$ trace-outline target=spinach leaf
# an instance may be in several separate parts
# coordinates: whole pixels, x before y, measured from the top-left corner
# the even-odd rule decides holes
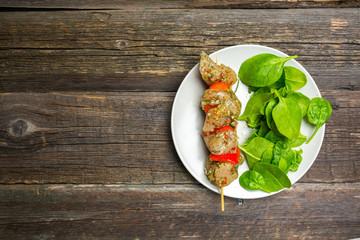
[[[273,93],[269,87],[261,87],[263,88],[259,88],[254,92],[253,96],[256,96],[257,94],[264,93]]]
[[[307,137],[300,132],[297,138],[296,139],[292,139],[291,142],[291,147],[298,147],[302,145],[302,144],[306,142],[307,138]]]
[[[265,54],[260,54],[252,57],[246,60],[241,66],[239,70],[238,75],[241,81],[248,86],[261,87],[269,86],[279,80],[283,72],[283,68],[285,63],[291,59],[295,58],[298,56],[284,57],[279,57],[273,54],[263,53]]]
[[[303,159],[301,155],[303,152],[303,150],[301,149],[297,151],[295,150],[293,150],[295,155],[295,157],[291,163],[289,170],[293,172],[297,171],[299,166],[302,161],[302,159]]]
[[[285,87],[285,77],[284,70],[279,80],[269,86],[271,88],[275,89],[279,89],[283,87]],[[285,65],[284,69],[286,67]]]
[[[302,115],[304,117],[306,115],[307,111],[308,108],[310,103],[310,99],[306,96],[299,92],[289,92],[286,96],[286,98],[291,99],[297,102],[299,105],[301,109]]]
[[[243,145],[244,146],[246,146],[250,143],[253,138],[257,137],[258,129],[255,129],[250,135]]]
[[[332,112],[332,108],[330,103],[325,99],[323,98],[318,97],[311,100],[307,113],[307,117],[310,123],[316,125],[316,129],[312,135],[306,143],[309,143],[315,135],[321,126],[327,121],[330,116]]]
[[[267,125],[266,121],[264,120],[262,120],[260,126],[260,127],[257,134],[260,137],[265,137],[266,135],[270,130],[270,129]]]
[[[259,88],[260,87],[255,87],[249,86],[248,91],[249,95],[251,92],[256,92]]]
[[[245,146],[239,145],[239,148],[243,151],[246,156],[247,161],[250,169],[252,169],[255,163],[261,161],[262,156],[264,152],[268,149],[272,149],[274,147],[274,143],[271,142],[261,137],[254,137],[250,142],[249,144]]]
[[[291,90],[287,89],[289,88],[283,87],[277,90],[277,91],[280,96],[285,97],[287,97],[285,96],[289,93],[287,92],[291,92]]]
[[[292,139],[296,138],[299,134],[301,125],[302,117],[302,113],[298,103],[291,99],[285,98],[280,95],[275,91],[279,99],[279,103],[275,106],[272,112],[272,116],[278,131],[287,138]]]
[[[261,160],[261,162],[266,163],[270,163],[270,164],[272,163],[273,155],[273,149],[270,148],[266,150],[263,154]]]
[[[266,106],[264,113],[265,113],[265,118],[268,126],[271,130],[273,127],[273,120],[274,122],[272,115],[273,108],[277,105],[279,101],[278,98],[271,98]]]
[[[265,139],[269,140],[271,142],[275,143],[279,140],[283,138],[283,137],[278,134],[273,130],[270,131],[266,134]]]
[[[240,176],[239,181],[240,185],[246,189],[251,190],[263,190],[263,186],[265,185],[264,177],[259,173],[255,171],[249,170],[247,171],[246,171]]]
[[[275,131],[273,129],[266,134],[264,138],[274,143],[275,143],[280,140],[284,140],[288,138],[286,138]],[[297,138],[296,139],[292,139],[290,140],[290,144],[292,148],[301,146],[302,144],[306,142],[307,137],[300,132]]]
[[[259,129],[255,129],[251,134],[243,145],[244,146],[246,146],[250,143],[253,138],[257,137],[257,132],[258,134]]]
[[[273,164],[279,167],[285,174],[288,173],[291,163],[294,161],[295,155],[294,151],[291,149],[290,142],[289,140],[280,140],[276,142],[276,143],[273,150],[273,157],[272,164]]]
[[[254,165],[254,170],[249,170],[245,172],[240,176],[239,181],[240,185],[246,189],[253,190],[261,190],[265,191],[269,193],[278,191],[286,187],[287,188],[291,187],[291,183],[286,174],[285,174],[277,167],[271,164],[265,163],[258,163]]]
[[[253,170],[258,172],[263,175],[265,181],[266,181],[268,177],[269,179],[273,177],[274,177],[277,182],[284,188],[284,187],[289,188],[291,187],[291,182],[285,173],[284,173],[277,167],[271,164],[263,163],[257,163],[254,167],[254,169]],[[265,172],[269,172],[271,174],[266,173],[265,175]],[[268,181],[271,182],[271,181],[272,180]]]
[[[247,104],[244,112],[241,116],[237,118],[237,120],[242,121],[246,121],[249,127],[256,128],[260,123],[263,117],[260,113],[260,111],[266,101],[267,101],[274,95],[271,93],[258,93],[260,94],[252,95]]]
[[[275,131],[274,130],[270,130],[265,136],[264,138],[274,143],[278,142],[277,141],[286,139],[288,138],[286,138]],[[290,142],[291,147],[293,148],[301,146],[302,144],[306,142],[307,138],[307,137],[300,132],[297,138],[295,139],[291,139]]]
[[[307,81],[306,75],[300,70],[294,67],[289,66],[285,66],[284,69],[284,81],[287,88],[292,90],[294,91],[299,89],[306,85]]]

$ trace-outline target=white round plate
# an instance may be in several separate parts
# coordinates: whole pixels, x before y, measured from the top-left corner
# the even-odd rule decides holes
[[[204,168],[206,159],[209,153],[201,136],[205,115],[200,106],[200,100],[204,92],[208,87],[201,77],[199,71],[199,63],[193,67],[193,69],[186,76],[182,82],[178,90],[173,103],[171,119],[171,127],[174,144],[177,152],[183,164],[195,179],[208,188],[215,192],[220,193],[220,189],[210,183],[204,173]],[[283,57],[289,56],[284,53],[273,48],[257,45],[238,45],[237,46],[227,47],[209,55],[214,61],[218,58],[218,64],[222,63],[232,68],[237,73],[242,63],[249,58],[258,54],[265,53],[269,53]],[[303,149],[303,159],[297,171],[288,173],[289,178],[293,184],[303,176],[314,162],[321,148],[325,130],[325,126],[320,128],[315,136],[309,144],[304,144],[299,148]],[[253,191],[247,190],[240,186],[238,178],[228,186],[224,187],[224,195],[229,197],[247,199],[252,199],[266,197],[276,193],[270,194],[259,190]],[[320,93],[314,81],[310,75],[294,58],[284,65],[296,67],[305,73],[307,78],[307,84],[298,91],[306,95],[311,99],[315,97],[321,97]],[[242,114],[250,96],[247,86],[240,82],[236,95],[242,103]],[[244,143],[252,131],[252,129],[248,128],[245,122],[240,121],[237,130],[238,135],[240,139],[239,144]],[[313,132],[315,127],[304,121],[302,123],[301,132],[309,138]],[[248,169],[246,161],[238,168],[239,176]],[[233,88],[235,91],[236,83]]]

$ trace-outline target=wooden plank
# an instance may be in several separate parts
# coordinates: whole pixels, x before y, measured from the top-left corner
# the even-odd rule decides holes
[[[183,166],[174,148],[170,132],[170,116],[174,93],[124,92],[115,93],[105,92],[65,92],[52,92],[50,93],[8,93],[0,94],[0,151],[0,182],[5,183],[123,183],[131,184],[144,183],[196,183]],[[334,108],[333,113],[326,126],[326,135],[320,154],[308,173],[302,178],[300,182],[351,182],[360,180],[359,142],[360,126],[359,107],[360,91],[324,91],[323,96],[330,101]]]
[[[227,10],[225,15],[223,10],[192,10],[104,11],[4,12],[0,14],[0,69],[0,76],[3,92],[34,91],[38,92],[55,91],[175,91],[188,71],[198,62],[200,51],[204,50],[210,53],[225,47],[240,44],[262,44],[279,49],[290,55],[296,54],[300,56],[297,60],[312,74],[321,89],[360,89],[358,78],[360,73],[359,62],[360,57],[359,8],[353,9],[337,9],[317,10],[302,9],[280,10]]]
[[[360,207],[359,203],[360,191],[360,183],[345,184],[297,184],[296,186],[270,197],[256,200],[245,200],[243,205],[237,207],[235,199],[225,198],[225,212],[220,212],[220,196],[201,186],[191,185],[39,185],[0,185],[0,233],[3,238],[30,239],[105,239],[166,239],[190,238],[201,239],[308,239],[351,239],[360,236]]]
[[[180,9],[203,8],[201,9],[212,8],[222,9],[249,8],[313,8],[336,7],[359,7],[359,1],[355,0],[349,0],[345,1],[339,0],[303,0],[299,1],[285,0],[278,0],[274,1],[264,0],[256,0],[230,1],[226,0],[216,1],[205,0],[197,1],[186,1],[182,0],[166,1],[159,0],[155,1],[145,0],[128,1],[124,0],[108,1],[92,1],[88,0],[76,1],[54,1],[44,0],[40,2],[36,1],[14,0],[12,1],[0,0],[0,7],[12,8],[49,9],[127,9]]]

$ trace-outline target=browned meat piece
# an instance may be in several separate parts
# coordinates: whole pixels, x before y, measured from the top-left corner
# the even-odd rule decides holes
[[[222,64],[218,65],[212,61],[210,57],[204,52],[201,52],[200,57],[200,62],[199,67],[200,73],[204,81],[209,85],[211,85],[218,82],[223,82],[227,83],[229,87],[236,83],[237,79],[237,76],[235,72],[231,68],[226,66]]]
[[[221,188],[228,185],[238,177],[237,166],[226,162],[217,162],[211,161],[209,157],[208,158],[205,165],[205,174],[208,178],[211,183]]]
[[[225,104],[228,110],[229,109],[230,111],[230,115],[232,118],[236,118],[240,115],[241,109],[241,103],[233,91],[229,91],[216,89],[207,89],[204,94],[201,100],[201,106],[204,111],[205,109],[206,111],[205,106],[216,106],[220,104]]]
[[[205,142],[207,147],[212,154],[217,154],[217,155],[221,154],[234,153],[236,152],[237,145],[238,146],[237,136],[236,131],[228,129],[230,130],[221,131],[217,131],[210,133],[206,134],[206,133],[203,134],[203,138]]]
[[[226,104],[221,104],[220,105],[216,107],[211,109],[206,113],[206,117],[203,128],[203,132],[211,132],[220,127],[232,124],[233,120],[231,116],[231,113]]]

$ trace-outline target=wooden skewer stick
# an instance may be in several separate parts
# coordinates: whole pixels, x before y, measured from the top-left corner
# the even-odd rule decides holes
[[[223,187],[221,187],[221,210],[224,211],[224,198],[223,191]]]

